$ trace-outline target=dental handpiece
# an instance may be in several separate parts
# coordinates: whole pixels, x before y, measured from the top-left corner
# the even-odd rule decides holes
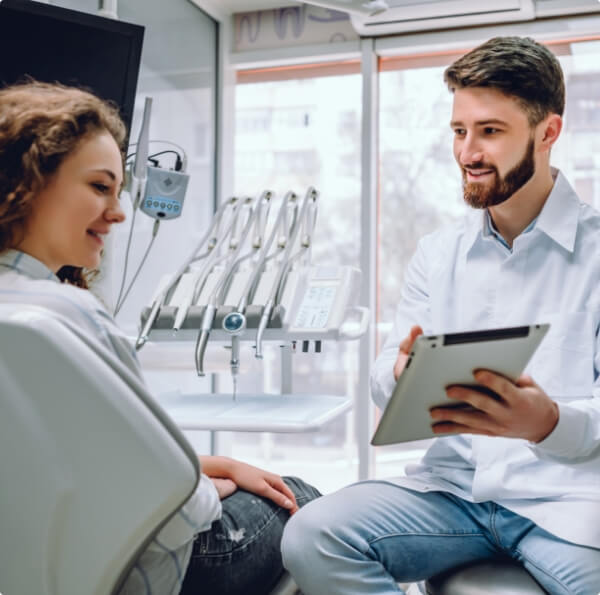
[[[233,312],[224,318],[222,325],[223,330],[231,335],[231,348],[230,367],[233,385],[233,399],[236,400],[238,378],[240,363],[240,356],[239,352],[240,346],[240,336],[246,328],[246,318],[241,313]]]
[[[217,308],[211,304],[207,304],[205,312],[202,321],[201,331],[200,332],[197,339],[195,351],[195,360],[197,375],[203,377],[205,374],[203,367],[204,354],[205,352],[210,332]]]
[[[162,299],[156,299],[153,304],[151,310],[145,323],[136,341],[135,346],[136,351],[138,351],[144,346],[147,341],[152,327],[158,315],[160,309],[162,305]]]
[[[232,251],[230,267],[224,270],[216,284],[210,296],[202,321],[201,331],[198,336],[195,352],[196,369],[199,376],[204,376],[204,357],[209,337],[217,308],[220,290],[229,277],[230,273],[235,269],[237,258],[251,227],[254,212],[252,208],[253,198],[247,198],[244,205],[249,211],[248,218],[239,237],[232,237],[230,241],[230,248]],[[236,218],[230,225],[228,232],[235,233],[235,228]]]

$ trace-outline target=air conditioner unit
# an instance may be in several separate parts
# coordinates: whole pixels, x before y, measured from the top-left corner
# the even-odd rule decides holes
[[[351,13],[351,22],[360,36],[378,36],[425,30],[442,29],[517,21],[526,21],[535,19],[534,0],[419,0],[386,0],[390,9],[371,17]]]

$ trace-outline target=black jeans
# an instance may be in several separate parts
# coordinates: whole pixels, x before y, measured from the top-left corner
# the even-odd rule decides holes
[[[288,512],[271,501],[239,489],[222,502],[223,511],[221,519],[213,523],[211,529],[197,535],[193,545],[193,549],[180,595],[216,594],[237,595],[262,595],[270,592],[283,573],[280,544],[284,526],[289,517]],[[321,495],[316,489],[296,477],[283,477],[286,483],[294,493],[299,508]]]

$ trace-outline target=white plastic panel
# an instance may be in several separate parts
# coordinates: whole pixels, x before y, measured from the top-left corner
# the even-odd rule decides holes
[[[533,0],[499,0],[492,3],[483,3],[479,0],[447,0],[428,2],[407,2],[403,0],[388,0],[389,10],[372,17],[365,17],[358,15],[352,15],[352,23],[359,34],[365,36],[374,36],[422,30],[440,29],[462,27],[491,23],[532,20],[535,15]]]

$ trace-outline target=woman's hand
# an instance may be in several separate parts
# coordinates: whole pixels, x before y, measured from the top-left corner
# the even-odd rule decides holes
[[[229,479],[217,478],[210,478],[216,489],[220,500],[223,500],[234,493],[237,489],[237,485],[233,481]]]
[[[202,471],[212,479],[216,478],[230,480],[239,488],[271,500],[294,515],[298,508],[294,494],[279,475],[261,469],[226,457],[210,456],[200,456]]]

